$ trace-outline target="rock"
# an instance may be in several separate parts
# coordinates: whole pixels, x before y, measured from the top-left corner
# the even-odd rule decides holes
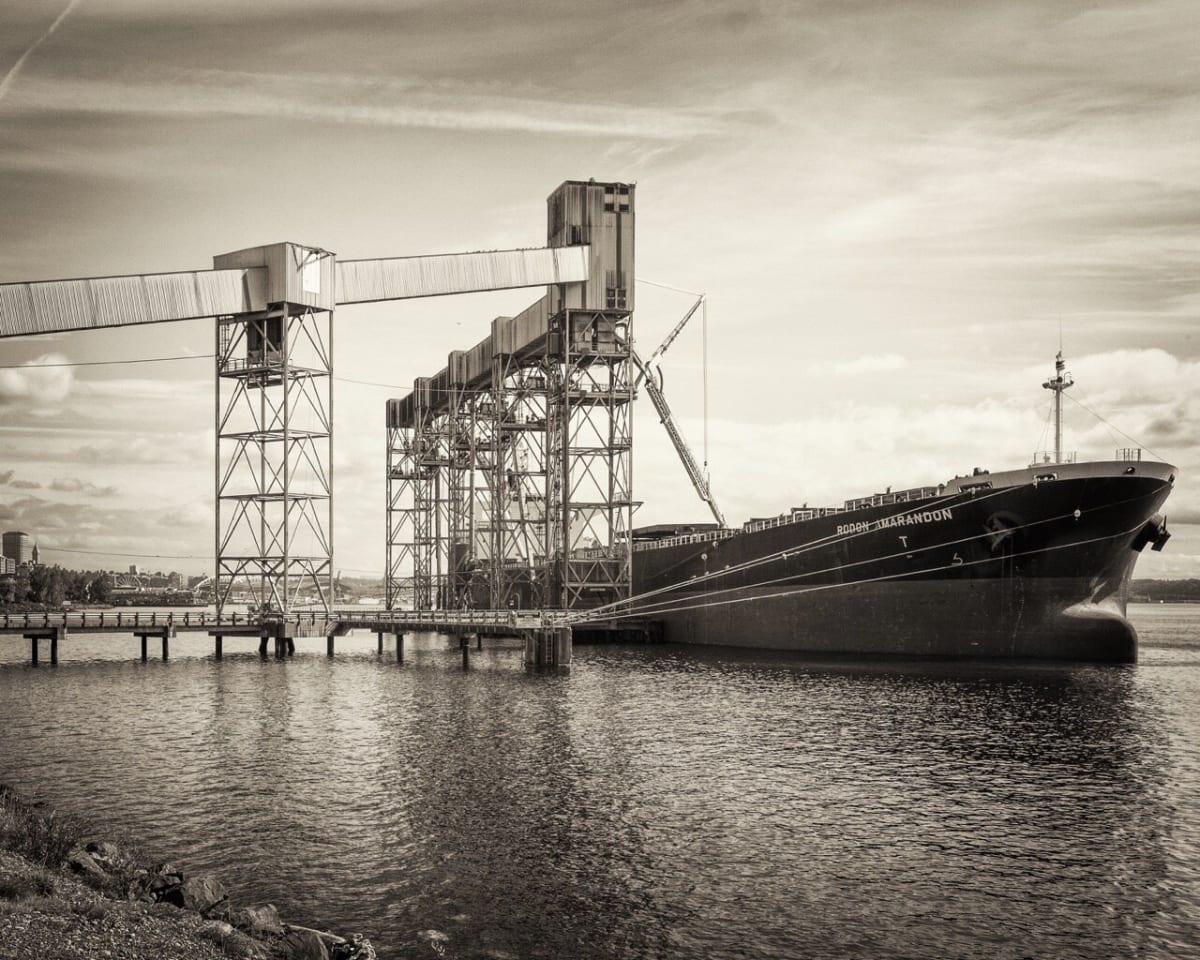
[[[152,896],[154,900],[159,901],[166,899],[168,893],[181,885],[184,879],[182,873],[168,863],[160,863],[149,870],[143,882],[145,888]]]
[[[251,906],[231,911],[228,918],[234,926],[253,937],[276,937],[282,935],[284,930],[275,907],[271,903],[262,905]]]
[[[266,945],[249,937],[227,923],[220,921],[209,921],[197,927],[197,933],[217,945],[225,955],[232,957],[251,958],[258,960],[264,960],[272,954]]]
[[[312,930],[289,929],[273,947],[279,956],[293,960],[330,960],[330,955],[322,938]]]
[[[364,938],[362,934],[354,933],[348,941],[343,941],[332,948],[330,952],[330,960],[377,960],[377,956],[369,940]]]
[[[209,920],[202,924],[197,928],[197,932],[214,939],[221,938],[227,938],[234,932],[234,928],[228,923],[217,920]]]
[[[72,871],[80,875],[98,878],[107,878],[107,873],[84,848],[77,846],[68,851],[67,864]]]
[[[193,910],[204,915],[227,898],[227,893],[220,881],[210,876],[200,876],[187,879],[177,887],[169,890],[160,898],[184,909]]]
[[[111,871],[120,865],[125,859],[119,847],[111,842],[103,840],[91,840],[86,843],[84,848],[92,857],[95,861],[107,870]]]
[[[295,924],[287,923],[283,925],[286,930],[297,930],[310,932],[321,938],[329,949],[339,944],[344,944],[348,942],[346,939],[330,932]]]

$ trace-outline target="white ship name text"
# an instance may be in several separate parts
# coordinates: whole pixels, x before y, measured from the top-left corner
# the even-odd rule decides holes
[[[901,514],[872,521],[865,521],[837,526],[835,535],[851,533],[857,533],[893,527],[913,525],[948,520],[952,520],[952,510],[948,508],[941,508],[935,510]]]

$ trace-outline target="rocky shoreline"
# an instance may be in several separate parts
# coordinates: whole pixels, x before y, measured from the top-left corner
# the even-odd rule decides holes
[[[0,784],[0,960],[53,957],[62,960],[207,960],[230,957],[258,960],[373,960],[377,956],[370,942],[357,933],[346,937],[282,921],[273,904],[234,904],[219,879],[208,875],[186,876],[169,863],[146,864],[128,847],[89,834],[80,824],[20,798],[12,789]]]

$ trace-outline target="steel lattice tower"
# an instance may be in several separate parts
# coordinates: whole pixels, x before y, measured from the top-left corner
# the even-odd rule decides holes
[[[632,528],[632,451],[631,404],[633,399],[628,312],[611,310],[566,310],[550,320],[550,364],[555,376],[547,400],[547,579],[550,605],[573,609],[609,603],[630,596],[632,573],[629,535]]]
[[[328,613],[333,600],[332,480],[333,256],[325,251],[292,244],[279,244],[216,257],[216,267],[265,266],[268,270],[268,309],[216,318],[215,596],[219,612],[241,583],[260,612],[286,616],[301,604],[314,603]]]

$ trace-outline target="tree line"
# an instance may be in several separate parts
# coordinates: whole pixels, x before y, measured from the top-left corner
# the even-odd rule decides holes
[[[1163,580],[1149,579],[1136,579],[1131,583],[1130,599],[1143,600],[1153,602],[1200,602],[1200,579]]]
[[[60,607],[65,601],[103,603],[109,602],[114,583],[112,575],[105,571],[81,571],[66,569],[56,565],[48,566],[21,566],[14,575],[0,580],[0,604],[11,605],[40,605],[50,607]]]

